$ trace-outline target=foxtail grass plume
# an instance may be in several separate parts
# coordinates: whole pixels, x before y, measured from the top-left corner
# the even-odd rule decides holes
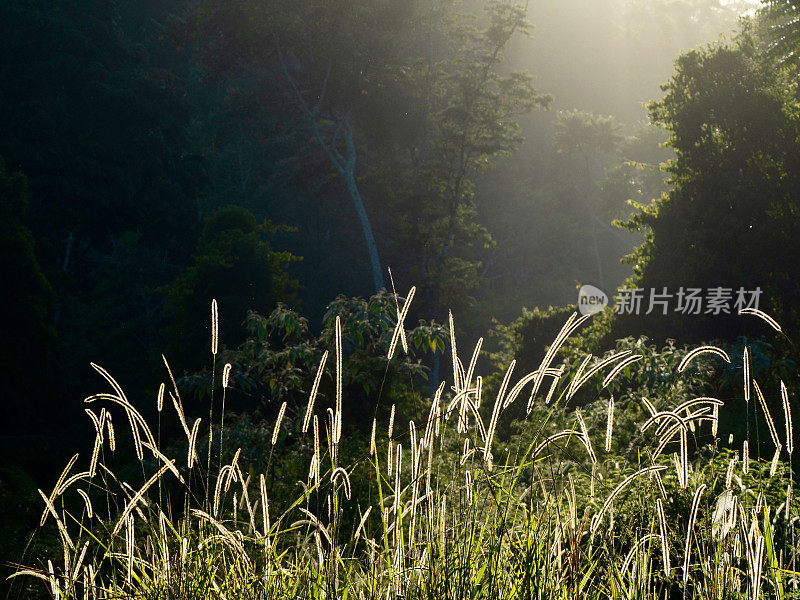
[[[778,443],[770,465],[770,478],[774,477],[777,470],[779,460],[782,449],[782,445]]]
[[[592,463],[596,463],[597,459],[592,446],[590,438],[588,433],[588,429],[584,420],[580,409],[576,409],[576,415],[581,431],[582,435],[584,439],[588,454]]]
[[[308,429],[313,411],[314,404],[328,355],[327,349],[323,354],[319,364],[309,397],[302,428],[302,432],[306,433]]]
[[[107,414],[106,422],[109,441],[109,449],[113,452],[115,451],[116,447],[115,435],[115,431],[113,426],[111,414]]]
[[[750,398],[750,370],[749,351],[746,346],[743,352],[743,364],[744,392],[745,402],[749,404]]]
[[[738,451],[730,460],[726,473],[725,484],[726,489],[730,489],[731,487],[732,478],[735,465],[738,459]]]
[[[675,467],[678,484],[681,489],[685,488],[683,476],[683,470],[682,461],[677,452],[672,454],[673,463]]]
[[[286,402],[283,402],[280,408],[273,431],[271,442],[272,447],[276,444],[280,430],[281,423],[285,413],[287,404]]]
[[[315,484],[319,486],[320,474],[319,476],[321,456],[320,453],[318,416],[314,414],[313,421],[314,454],[315,464],[315,469],[314,474]]]
[[[96,471],[96,467],[98,463],[100,450],[102,446],[102,442],[99,436],[95,436],[95,442],[92,454],[90,461],[90,465],[88,473],[90,479],[94,477]]]
[[[80,454],[77,453],[71,457],[66,466],[59,477],[53,490],[49,497],[45,496],[40,490],[40,492],[46,500],[47,506],[40,519],[40,526],[44,526],[48,515],[55,512],[54,510],[50,510],[50,507],[57,497],[60,490],[68,474],[76,462]]]
[[[189,469],[192,469],[196,456],[195,447],[201,419],[199,417],[195,422],[192,428],[191,433],[189,440],[188,454],[187,459],[187,465]]]
[[[689,473],[688,468],[688,446],[687,433],[685,429],[680,429],[680,452],[682,472],[682,488],[686,488],[688,484]]]
[[[218,349],[218,341],[219,335],[218,326],[218,311],[217,302],[214,298],[211,305],[212,338],[211,345],[211,351],[214,356],[216,356]]]
[[[389,275],[392,288],[392,293],[395,303],[395,307],[398,324],[402,321],[401,314],[401,310],[397,301],[398,297],[393,279],[393,276],[390,267],[387,267]],[[400,335],[400,342],[402,346],[405,353],[408,353],[408,348],[407,341],[404,329],[402,327],[399,329]],[[391,359],[391,356],[388,357]]]
[[[104,437],[103,433],[104,427],[104,422],[106,413],[104,407],[101,411],[101,416],[99,417],[90,409],[84,409],[84,411],[90,418],[95,428],[96,434],[102,444]]]
[[[451,350],[453,374],[453,388],[456,393],[460,392],[462,387],[461,378],[460,362],[458,358],[453,315],[451,309],[448,312],[448,321]]]
[[[73,550],[75,549],[74,544],[56,510],[51,500],[43,493],[41,489],[37,489],[38,492],[45,503],[45,517],[48,515],[52,515],[57,525],[62,539],[66,546]]]
[[[93,508],[92,504],[88,495],[85,491],[81,489],[77,489],[77,493],[80,495],[84,502],[85,507],[87,516],[91,519],[93,516]]]
[[[483,341],[483,337],[481,337],[476,344],[465,376],[465,380],[463,386],[465,389],[469,388],[475,368],[480,351],[482,346]]]
[[[683,576],[683,581],[684,585],[687,583],[689,575],[689,571],[691,544],[691,539],[702,493],[707,488],[706,484],[701,484],[695,492],[692,503],[690,513],[685,542],[684,553]]]
[[[754,308],[743,308],[738,311],[740,315],[744,314],[756,316],[764,321],[778,333],[782,333],[782,329],[778,322],[766,313],[758,309]]]
[[[640,360],[644,355],[632,355],[627,357],[616,365],[603,380],[602,385],[605,388],[616,378],[618,374],[631,364]]]
[[[743,473],[746,475],[749,471],[749,447],[748,440],[743,440],[743,454],[742,458],[743,466]]]
[[[763,558],[765,546],[765,537],[759,534],[757,538],[753,562],[751,569],[752,573],[752,600],[758,600],[760,593],[761,579],[761,575],[763,563]]]
[[[545,404],[549,405],[553,397],[560,380],[563,373],[563,366],[561,372],[553,377],[552,381],[545,398]]]
[[[638,554],[641,548],[646,544],[655,539],[661,540],[662,535],[656,534],[646,534],[639,539],[633,546],[623,562],[622,569],[621,568],[622,573],[626,573],[632,561]]]
[[[662,500],[659,497],[656,501],[659,523],[660,535],[662,546],[662,556],[664,572],[667,577],[669,577],[671,573],[671,569],[669,547],[668,541],[669,537],[666,522]]]
[[[468,459],[471,453],[470,450],[470,441],[469,437],[465,437],[462,450],[462,454],[460,462],[461,465],[464,465]]]
[[[753,385],[758,399],[765,416],[771,438],[776,448],[781,445],[775,425],[767,406],[765,399],[756,381],[753,379]]]
[[[495,430],[507,387],[516,362],[516,360],[512,360],[506,372],[498,392],[497,398],[493,410],[484,448],[484,458],[487,462],[491,462],[491,447]]]
[[[570,393],[568,393],[568,399],[589,380],[594,374],[598,372],[606,366],[618,360],[623,359],[631,354],[631,350],[624,350],[599,361],[578,379],[576,374],[570,387]],[[578,375],[582,372],[584,367],[592,355],[590,354],[585,359],[578,371]]]
[[[131,515],[125,519],[126,528],[125,533],[125,541],[127,565],[126,583],[130,585],[132,577],[132,569],[134,560],[133,551],[135,542],[134,521],[133,516]]]
[[[786,434],[786,445],[787,451],[791,457],[793,450],[793,433],[791,412],[791,408],[789,403],[787,387],[782,380],[781,382],[781,393],[783,409],[784,410]]]
[[[716,438],[718,433],[719,413],[719,406],[715,404],[712,407],[712,437]]]
[[[679,365],[678,372],[683,372],[686,368],[691,360],[700,354],[709,353],[715,354],[719,356],[724,360],[729,363],[731,362],[727,353],[719,347],[711,345],[705,345],[696,348],[687,353]]]
[[[331,482],[335,484],[338,479],[341,479],[343,484],[345,493],[345,497],[349,500],[351,497],[351,485],[350,481],[349,476],[345,469],[341,467],[336,467],[331,475]]]
[[[136,507],[139,501],[150,487],[159,480],[164,473],[169,469],[166,465],[158,470],[133,496],[127,503],[115,527],[112,532],[112,536],[117,535],[126,522],[125,521]]]
[[[353,539],[357,541],[371,512],[373,506],[369,506],[362,516],[358,526],[353,537]]]
[[[188,439],[190,438],[191,434],[190,430],[186,422],[185,415],[183,410],[181,401],[177,395],[173,395],[171,391],[169,393],[180,422]]]
[[[536,372],[537,374],[531,392],[526,409],[527,415],[531,412],[534,398],[553,359],[567,338],[581,325],[589,319],[591,315],[585,315],[576,319],[578,313],[572,313],[559,333],[553,343],[548,349],[539,367]]]
[[[340,318],[337,314],[335,322],[335,340],[336,362],[336,377],[335,410],[332,430],[331,434],[334,444],[334,454],[336,454],[336,448],[338,444],[341,431],[342,409],[342,387],[343,355],[342,331]]]
[[[662,480],[660,473],[656,472],[655,471],[654,475],[658,488],[662,498],[665,499],[667,498],[667,493]]]
[[[229,384],[229,380],[230,374],[232,367],[231,363],[225,363],[223,370],[222,379],[222,383],[223,389],[227,389]]]
[[[590,353],[585,357],[575,373],[568,389],[566,398],[568,402],[580,386],[583,380],[582,375],[587,364],[592,359],[593,355]]]
[[[647,409],[651,416],[653,416],[658,412],[654,406],[646,397],[642,397],[642,402],[645,406],[646,410]]]
[[[402,310],[398,317],[398,320],[390,344],[388,352],[388,359],[391,360],[398,342],[401,338],[401,331],[403,336],[404,336],[403,328],[405,319],[406,319],[411,302],[415,294],[416,287],[412,287],[406,299]],[[406,349],[407,352],[407,346],[403,344]]]
[[[402,468],[402,444],[398,443],[396,446],[395,455],[395,465],[396,471],[398,475],[399,480],[399,475]]]

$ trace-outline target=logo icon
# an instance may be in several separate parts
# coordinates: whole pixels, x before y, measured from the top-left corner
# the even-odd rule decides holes
[[[596,287],[588,284],[581,286],[578,296],[578,310],[583,315],[592,315],[601,312],[604,308],[608,306],[608,297],[603,291]]]

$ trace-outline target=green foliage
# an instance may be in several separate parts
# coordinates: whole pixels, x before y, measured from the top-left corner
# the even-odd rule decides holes
[[[496,324],[490,335],[497,338],[497,352],[491,356],[494,365],[498,370],[504,368],[512,359],[517,361],[520,369],[529,372],[537,368],[548,346],[553,341],[569,315],[573,312],[570,307],[549,307],[543,310],[537,307],[532,310],[524,309],[521,316],[508,325]]]
[[[762,7],[760,12],[770,55],[788,66],[796,72],[800,62],[800,7],[790,0],[762,0]]]
[[[512,409],[499,426],[502,431],[516,432],[524,439],[539,432],[540,421],[548,421],[547,431],[556,432],[559,419],[567,418],[577,406],[598,425],[595,432],[602,440],[608,399],[613,396],[616,406],[614,453],[632,459],[644,439],[635,432],[635,423],[647,418],[647,410],[641,399],[646,399],[659,410],[666,410],[665,399],[672,406],[697,397],[713,397],[728,402],[726,412],[730,418],[719,420],[718,435],[722,445],[730,434],[737,440],[751,436],[752,452],[769,459],[772,444],[760,406],[756,408],[756,400],[747,405],[742,399],[743,353],[747,347],[750,376],[758,379],[765,394],[768,409],[780,429],[783,410],[779,392],[782,382],[791,387],[798,385],[794,356],[782,350],[781,339],[776,345],[763,338],[742,337],[721,345],[731,361],[727,363],[715,356],[702,355],[694,359],[682,373],[677,369],[691,347],[679,347],[672,338],[660,346],[644,336],[616,339],[614,351],[601,351],[613,322],[613,314],[608,310],[593,317],[592,322],[565,343],[559,354],[568,372],[575,373],[590,351],[602,359],[624,351],[642,357],[622,371],[614,381],[605,384],[599,374],[585,382],[575,394],[552,415],[540,412],[537,419],[524,419],[520,408]],[[497,351],[489,357],[497,372],[485,382],[490,393],[497,392],[503,372],[512,360],[516,360],[518,372],[531,372],[539,367],[552,341],[565,323],[571,308],[552,308],[545,310],[524,311],[523,315],[509,325],[496,325],[491,335],[496,338]],[[713,440],[698,438],[697,447]]]
[[[517,32],[526,29],[525,10],[514,2],[492,1],[479,19],[451,2],[417,5],[351,3],[345,15],[338,7],[305,2],[239,3],[206,2],[198,14],[208,72],[228,79],[243,94],[249,94],[255,107],[290,97],[295,108],[287,110],[284,139],[291,137],[302,149],[299,161],[288,162],[299,172],[305,172],[341,205],[343,192],[362,197],[383,259],[426,291],[421,304],[437,308],[469,304],[478,285],[481,256],[491,244],[491,237],[481,222],[474,203],[476,178],[499,158],[515,151],[522,141],[517,116],[549,104],[549,98],[536,93],[528,74],[503,71],[503,52]],[[362,245],[348,244],[348,263],[364,265]],[[242,69],[259,70],[264,76],[244,87],[239,84]],[[352,217],[339,208],[336,221],[355,237]],[[229,44],[219,48],[216,37],[203,32],[224,30]],[[345,176],[339,186],[329,185],[331,171]],[[318,193],[311,203],[321,202]]]
[[[203,181],[201,165],[184,148],[189,109],[182,83],[170,72],[147,62],[147,52],[131,43],[120,27],[114,1],[94,0],[85,4],[12,0],[0,8],[0,36],[3,56],[13,56],[4,73],[1,153],[15,169],[20,168],[31,178],[31,223],[36,234],[47,239],[46,269],[53,272],[64,263],[67,233],[74,232],[77,248],[106,251],[109,237],[125,231],[141,229],[147,242],[177,255],[194,234],[195,194]],[[74,251],[69,261],[85,259],[85,252]]]
[[[234,347],[243,340],[240,326],[249,310],[272,305],[279,301],[292,298],[297,285],[290,277],[287,266],[298,258],[286,252],[274,251],[265,236],[276,228],[268,222],[259,224],[249,210],[236,206],[218,209],[206,219],[202,236],[190,267],[165,289],[168,299],[168,310],[174,319],[169,331],[173,360],[184,369],[195,368],[205,354],[201,349],[206,346],[202,332],[189,324],[200,322],[210,322],[207,298],[216,298],[221,308],[221,330],[229,332],[226,343]]]
[[[417,136],[398,140],[396,156],[403,160],[390,165],[392,172],[381,174],[382,179],[393,186],[399,212],[400,246],[418,258],[406,267],[413,280],[419,282],[429,296],[423,298],[423,305],[430,306],[459,307],[475,302],[470,296],[478,286],[482,253],[492,245],[492,237],[480,221],[475,203],[476,181],[498,158],[510,155],[522,142],[517,116],[549,105],[552,98],[535,93],[531,76],[522,72],[503,73],[501,67],[502,54],[514,35],[527,28],[525,11],[513,3],[493,2],[488,4],[485,29],[471,27],[467,16],[437,13],[415,34],[422,37],[439,36],[447,51],[435,53],[428,48],[415,59],[420,65],[396,83],[423,108],[415,112]]]
[[[99,437],[87,472],[72,461],[47,499],[47,521],[57,521],[66,567],[44,564],[16,572],[13,579],[39,577],[54,595],[71,600],[93,590],[139,598],[276,597],[386,597],[502,600],[508,598],[657,598],[701,595],[709,599],[770,598],[793,587],[798,576],[794,543],[798,504],[791,468],[778,459],[768,463],[752,453],[745,462],[707,433],[711,400],[701,397],[692,409],[677,406],[716,379],[720,355],[696,355],[686,370],[675,372],[686,354],[670,346],[659,351],[640,340],[621,340],[617,346],[643,355],[640,360],[612,373],[613,361],[594,376],[606,380],[601,388],[593,378],[576,386],[583,399],[583,425],[566,406],[566,392],[579,374],[571,358],[553,363],[563,375],[554,378],[558,392],[548,402],[541,391],[533,395],[532,410],[509,435],[497,426],[512,404],[524,402],[529,390],[517,374],[494,402],[491,418],[481,414],[491,394],[453,357],[456,379],[451,392],[437,394],[406,432],[397,420],[383,433],[389,415],[377,413],[378,428],[371,437],[336,427],[341,418],[359,418],[340,406],[313,405],[314,429],[306,432],[289,410],[273,426],[242,416],[229,420],[224,442],[240,450],[215,454],[210,472],[204,467],[212,436],[198,436],[198,421],[162,453],[156,449],[153,432],[110,375],[101,373],[114,391],[89,397],[108,410],[126,412],[142,453],[133,488],[115,473],[108,436]],[[356,401],[345,383],[348,361],[360,362],[356,340],[367,343],[397,311],[397,298],[382,293],[369,302],[340,298],[330,309],[329,319],[340,318],[346,352],[342,368],[343,406]],[[296,343],[308,337],[307,323],[281,306],[266,320],[253,325],[268,342]],[[605,401],[594,399],[600,393],[618,397],[610,450],[604,449]],[[691,425],[692,448],[681,443],[682,464],[669,460],[677,439],[668,424]],[[179,421],[184,421],[179,388],[170,391]],[[529,319],[547,324],[556,315],[544,313]],[[100,411],[99,430],[106,432],[108,413]],[[322,334],[328,349],[335,343],[328,327]],[[117,427],[117,445],[130,443]],[[172,409],[165,405],[157,431]],[[640,398],[652,394],[653,408]]]
[[[733,291],[762,289],[761,308],[776,315],[792,340],[796,337],[796,311],[783,300],[796,294],[796,262],[786,250],[797,236],[796,221],[788,216],[797,210],[796,162],[800,112],[795,95],[795,84],[763,56],[758,40],[746,31],[731,45],[721,45],[686,53],[678,60],[676,75],[664,87],[665,97],[650,106],[652,119],[670,132],[669,144],[677,155],[668,168],[672,190],[649,206],[642,205],[626,227],[648,233],[646,242],[627,259],[634,266],[634,285],[649,290],[666,288],[674,294],[681,287],[729,287]],[[667,334],[686,341],[729,337],[731,330],[752,334],[758,331],[731,314],[678,319],[676,315],[618,318],[613,336],[643,327],[652,336],[662,340]]]
[[[621,141],[619,152],[622,162],[606,170],[605,176],[600,185],[598,214],[606,221],[616,225],[615,220],[630,218],[636,207],[645,205],[658,198],[669,189],[666,182],[667,176],[664,170],[668,160],[674,157],[674,152],[664,144],[668,137],[662,128],[646,123],[640,123],[636,128],[635,133]]]
[[[586,157],[598,154],[607,154],[615,152],[622,139],[619,133],[620,128],[612,116],[595,116],[585,111],[575,110],[573,111],[559,113],[556,121],[554,138],[558,151],[569,154],[578,153]]]
[[[27,428],[41,424],[34,407],[51,390],[41,379],[39,367],[47,361],[48,352],[55,338],[55,331],[52,324],[55,296],[53,288],[40,267],[33,236],[22,220],[27,207],[27,178],[21,173],[7,173],[4,161],[0,157],[0,278],[5,284],[0,292],[0,304],[3,308],[4,318],[3,330],[7,338],[0,354],[0,376],[3,380],[9,418],[15,427]]]
[[[40,374],[27,373],[28,385],[8,396],[27,399],[11,403],[15,411],[21,406],[52,432],[67,424],[66,399],[82,393],[88,386],[87,363],[98,354],[121,368],[118,373],[124,381],[143,380],[151,365],[135,356],[158,357],[159,329],[163,324],[163,300],[152,290],[171,281],[184,267],[196,243],[198,228],[196,196],[206,183],[202,163],[186,145],[191,111],[184,84],[143,46],[134,43],[126,34],[116,0],[53,3],[40,0],[11,0],[0,5],[0,53],[8,58],[0,88],[0,151],[11,171],[23,171],[28,179],[28,211],[11,222],[27,227],[40,269],[18,255],[16,268],[25,268],[26,276],[17,275],[23,293],[2,303],[10,308],[20,300],[43,326],[30,322],[22,334],[22,320],[10,316],[8,333],[20,342],[15,356],[3,362],[38,365]],[[37,288],[52,287],[36,299],[24,289],[42,274],[49,283],[35,282]],[[10,424],[3,434],[24,432],[27,418],[17,426]],[[35,358],[25,359],[28,342],[39,346]],[[4,259],[14,256],[11,247],[4,250]],[[42,345],[42,334],[51,341]]]
[[[407,354],[399,342],[391,362],[386,355],[396,327],[398,305],[402,307],[404,299],[382,291],[368,299],[339,297],[329,305],[319,335],[311,331],[305,318],[281,304],[266,317],[250,311],[245,322],[247,332],[246,339],[237,347],[220,351],[213,380],[220,387],[224,365],[229,362],[232,366],[227,400],[229,410],[273,417],[282,402],[287,402],[287,430],[296,432],[301,422],[308,395],[325,351],[333,346],[336,318],[340,318],[345,362],[342,374],[343,386],[351,400],[344,408],[347,424],[362,432],[370,426],[372,413],[363,409],[366,404],[380,414],[388,413],[389,407],[395,403],[400,414],[410,417],[418,414],[421,397],[416,387],[422,387],[428,376],[428,370],[420,359],[433,353],[443,353],[447,330],[434,322],[423,322],[406,332]],[[333,406],[335,373],[335,358],[330,354],[326,360],[316,402],[320,406]],[[181,384],[187,393],[201,401],[207,400],[212,387],[212,372],[205,371],[181,380]]]

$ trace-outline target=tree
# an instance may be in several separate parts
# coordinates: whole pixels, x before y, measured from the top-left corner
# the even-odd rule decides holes
[[[647,241],[628,258],[634,266],[635,286],[676,293],[682,288],[722,288],[732,291],[728,311],[694,316],[677,314],[621,317],[615,325],[615,337],[646,325],[656,338],[677,337],[683,341],[695,341],[745,334],[754,329],[734,315],[737,291],[762,289],[761,308],[775,314],[792,337],[797,337],[798,312],[793,299],[797,296],[800,277],[792,250],[800,233],[796,215],[800,209],[798,171],[798,133],[800,129],[800,106],[796,99],[796,82],[780,71],[764,53],[753,35],[746,30],[733,44],[716,46],[683,54],[677,62],[675,76],[663,87],[666,96],[650,105],[652,120],[667,129],[676,157],[668,166],[672,190],[649,206],[641,206],[627,226],[647,233]]]
[[[11,59],[0,65],[0,131],[0,150],[11,170],[27,174],[29,206],[23,221],[35,237],[38,262],[56,294],[49,324],[58,332],[51,348],[51,360],[38,366],[47,369],[54,388],[48,402],[61,406],[93,389],[95,383],[88,362],[101,360],[123,381],[144,381],[141,375],[158,356],[150,347],[160,345],[153,335],[163,324],[163,300],[151,294],[152,289],[165,285],[186,267],[200,232],[196,198],[206,183],[202,161],[185,147],[191,111],[183,81],[151,60],[146,49],[125,35],[115,0],[66,1],[55,4],[41,0],[11,0],[0,4],[0,52]]]
[[[347,190],[361,225],[366,244],[376,293],[385,287],[381,263],[370,220],[367,214],[355,174],[357,158],[357,150],[349,114],[339,115],[336,110],[328,115],[321,113],[321,107],[324,102],[328,73],[318,93],[319,100],[313,107],[308,104],[294,77],[289,72],[278,41],[277,50],[279,54],[282,69],[294,92],[316,140],[327,156],[338,174],[344,179]],[[330,124],[331,133],[326,136],[323,132],[323,127],[326,122]],[[340,143],[344,143],[344,154],[339,150]]]
[[[600,222],[597,212],[596,192],[594,183],[596,179],[593,175],[590,162],[592,158],[615,153],[622,138],[618,132],[620,128],[612,117],[595,116],[583,111],[575,111],[560,113],[555,124],[555,141],[559,152],[565,152],[570,155],[576,153],[583,157],[584,165],[583,190],[589,211],[590,228],[599,284],[601,288],[605,287],[602,265],[602,260],[598,244],[597,226]]]
[[[800,5],[792,0],[762,0],[762,8],[760,12],[761,22],[764,28],[769,52],[772,57],[796,70],[800,67]]]
[[[427,353],[444,351],[448,331],[435,323],[422,323],[412,328],[405,324],[407,351],[399,343],[391,360],[386,355],[397,324],[397,305],[402,306],[404,299],[383,291],[367,299],[339,296],[329,304],[318,336],[312,332],[307,319],[281,303],[266,316],[254,311],[249,312],[245,322],[247,333],[243,343],[221,350],[215,378],[209,369],[185,377],[178,384],[195,397],[205,398],[212,388],[212,378],[219,388],[224,363],[232,365],[226,406],[233,411],[257,411],[263,416],[273,418],[283,401],[287,402],[287,431],[295,433],[304,416],[310,390],[324,353],[328,352],[315,406],[317,414],[324,414],[324,407],[334,407],[336,367],[334,347],[336,318],[340,318],[344,361],[342,373],[346,416],[343,421],[349,429],[368,432],[376,412],[385,417],[394,403],[402,415],[425,418],[430,407],[422,401],[421,384],[427,379],[428,371],[419,358]]]
[[[27,206],[26,188],[27,180],[23,173],[6,173],[4,161],[0,157],[0,277],[4,284],[0,293],[0,304],[3,308],[3,330],[5,339],[0,362],[4,384],[4,413],[16,432],[41,425],[40,412],[35,409],[49,391],[42,374],[55,333],[51,323],[54,306],[54,292],[37,261],[34,239],[29,229],[21,222]]]
[[[205,5],[200,30],[207,32],[206,69],[223,77],[240,77],[244,69],[262,71],[285,106],[293,106],[293,121],[304,128],[308,141],[343,180],[356,209],[369,250],[375,287],[382,279],[377,247],[402,276],[415,280],[426,293],[419,306],[434,308],[468,300],[466,293],[477,285],[480,252],[492,242],[479,222],[474,202],[474,178],[498,157],[513,151],[521,143],[516,116],[548,103],[548,98],[535,93],[529,76],[518,73],[502,74],[502,51],[516,33],[525,29],[525,9],[510,2],[491,1],[479,28],[471,16],[459,13],[450,2],[438,1],[427,5],[355,2],[342,12],[338,6],[310,2],[237,4],[210,2]],[[316,177],[329,177],[327,173],[315,172]],[[374,228],[375,245],[369,241]]]
[[[658,198],[670,188],[666,182],[667,176],[663,168],[674,155],[674,151],[664,145],[668,138],[667,133],[661,128],[646,122],[640,122],[635,127],[633,135],[627,136],[621,142],[619,148],[619,163],[608,168],[599,185],[599,217],[607,224],[618,218],[625,220],[634,214],[633,204],[648,204],[653,198]]]
[[[420,26],[413,32],[412,43],[421,51],[397,77],[391,89],[397,89],[403,111],[403,129],[387,139],[385,154],[395,158],[383,170],[380,180],[387,195],[393,198],[404,254],[416,258],[405,263],[407,276],[422,284],[423,296],[420,304],[430,309],[465,306],[474,301],[468,294],[478,286],[482,254],[493,243],[490,234],[480,221],[475,203],[476,181],[498,158],[512,154],[522,142],[518,121],[519,115],[550,105],[550,97],[535,92],[530,74],[518,72],[503,73],[503,54],[512,37],[527,30],[526,9],[514,3],[497,1],[487,4],[483,28],[473,26],[467,15],[446,14],[442,6],[438,5],[421,14]]]
[[[276,229],[269,223],[258,223],[252,213],[241,207],[230,206],[218,210],[206,218],[202,235],[191,265],[164,290],[167,296],[168,328],[168,355],[173,363],[183,369],[193,369],[200,365],[208,354],[204,349],[210,348],[210,301],[216,298],[219,308],[219,329],[222,342],[230,346],[237,346],[244,338],[243,324],[249,310],[267,309],[282,301],[291,301],[297,285],[288,274],[287,265],[298,258],[286,252],[274,251],[266,240],[264,235]]]
[[[215,77],[240,78],[244,73],[263,72],[269,74],[261,81],[272,89],[260,89],[259,94],[275,94],[293,117],[293,122],[328,160],[330,166],[342,179],[347,194],[352,203],[364,237],[375,291],[384,287],[383,271],[372,226],[361,191],[356,171],[359,143],[356,125],[368,82],[383,64],[389,48],[395,43],[394,32],[400,26],[394,23],[393,7],[383,7],[364,2],[353,3],[345,13],[338,6],[309,2],[242,3],[234,6],[229,3],[207,2],[201,10],[200,31],[204,41],[204,68]]]
[[[23,170],[30,179],[31,210],[27,219],[36,237],[43,237],[43,265],[52,279],[58,271],[76,274],[89,271],[83,260],[94,251],[107,252],[112,238],[126,231],[141,231],[150,245],[164,247],[177,257],[195,242],[195,196],[202,183],[202,164],[185,152],[186,130],[190,116],[183,83],[173,74],[148,62],[145,50],[131,43],[122,32],[112,0],[92,0],[87,3],[64,2],[56,5],[38,0],[32,2],[13,0],[0,6],[0,51],[16,58],[3,65],[0,124],[3,132],[0,148],[9,165]]]

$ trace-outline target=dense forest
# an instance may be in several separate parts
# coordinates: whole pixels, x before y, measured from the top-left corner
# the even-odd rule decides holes
[[[182,401],[187,417],[204,419],[195,437],[212,467],[213,426],[231,427],[230,449],[220,441],[219,464],[238,446],[250,447],[257,467],[271,468],[270,493],[284,499],[302,469],[299,426],[311,386],[336,411],[337,382],[345,387],[344,425],[353,446],[368,439],[373,419],[425,419],[429,400],[452,374],[455,393],[466,371],[497,370],[484,381],[491,393],[503,395],[505,368],[516,358],[517,373],[535,370],[578,302],[578,289],[587,283],[606,293],[610,305],[565,347],[567,365],[579,364],[576,347],[598,354],[629,345],[654,351],[653,370],[686,345],[716,344],[773,383],[797,389],[800,275],[795,243],[800,237],[800,9],[790,0],[573,0],[521,3],[511,0],[173,0],[157,2],[8,0],[0,4],[0,260],[5,340],[0,368],[5,403],[0,434],[1,561],[17,561],[25,551],[38,512],[27,507],[94,434],[82,401],[105,386],[103,366],[147,419],[160,419],[165,383]],[[492,418],[507,440],[525,434],[522,412]],[[743,307],[762,309],[781,324],[780,338],[769,338],[762,321],[738,313]],[[163,439],[185,454],[184,422],[164,425]],[[286,461],[278,466],[263,457],[269,440],[282,443]],[[467,370],[465,353],[480,337],[484,349]],[[333,346],[342,338],[346,365],[333,365]],[[720,428],[737,436],[748,419]],[[137,449],[121,453],[133,472]],[[725,371],[721,390],[731,390],[733,375]],[[453,339],[458,334],[462,373]]]
[[[122,2],[100,1],[89,3],[6,3],[2,10],[2,132],[5,280],[12,281],[3,300],[10,339],[3,366],[13,432],[31,434],[60,429],[95,382],[88,362],[100,361],[142,392],[165,352],[183,373],[204,367],[211,298],[219,300],[224,345],[234,348],[245,339],[244,321],[249,310],[268,315],[280,302],[303,315],[317,331],[328,304],[338,295],[366,297],[389,285],[388,266],[399,294],[417,285],[414,316],[443,323],[452,308],[472,335],[484,335],[495,319],[507,323],[524,308],[575,303],[577,284],[594,283],[610,294],[632,272],[619,261],[644,239],[611,225],[635,212],[628,200],[647,206],[669,188],[661,166],[674,155],[664,130],[648,123],[644,103],[658,97],[679,53],[734,33],[742,7],[714,2],[572,2],[523,8],[502,3],[360,3],[248,2],[152,3],[134,7]]]

